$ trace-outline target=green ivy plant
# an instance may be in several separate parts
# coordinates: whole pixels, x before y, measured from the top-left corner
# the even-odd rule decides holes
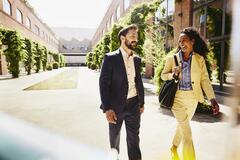
[[[28,75],[30,75],[35,62],[34,57],[34,50],[33,46],[34,48],[33,42],[29,39],[25,38],[24,41],[24,49],[26,52],[25,51],[23,62],[24,62],[25,70],[26,70]]]
[[[35,43],[35,58],[34,56],[35,64],[35,70],[37,74],[39,72],[41,68],[43,55],[43,51],[42,46],[39,45],[41,44]]]
[[[3,47],[2,40],[4,38],[2,32],[0,30],[0,57],[3,51]]]
[[[65,67],[65,59],[64,55],[60,54],[59,57],[60,58],[60,62],[59,67]]]
[[[46,71],[48,56],[48,51],[46,47],[44,46],[42,49],[42,65],[43,71]]]
[[[31,71],[34,66],[37,73],[38,72],[40,71],[42,65],[43,70],[45,70],[48,62],[51,58],[52,57],[48,58],[48,56],[52,56],[54,54],[47,54],[52,52],[48,51],[46,47],[34,42],[27,38],[22,39],[17,31],[14,31],[3,28],[0,27],[0,45],[7,46],[7,50],[6,48],[3,52],[3,48],[2,51],[6,58],[8,70],[12,74],[13,78],[15,78],[19,76],[20,71],[20,67],[19,63],[23,63],[28,75],[31,74]],[[54,53],[55,57],[58,57],[58,53]],[[54,59],[58,62],[59,62],[59,58]]]
[[[3,44],[8,46],[6,50],[4,50],[4,54],[6,58],[7,64],[8,69],[10,73],[11,73],[13,78],[15,78],[19,77],[20,70],[19,63],[23,58],[24,56],[24,49],[23,51],[24,44],[19,35],[16,31],[6,30],[1,30],[1,31],[4,36],[3,40]]]
[[[164,0],[155,0],[157,1],[149,2],[145,2],[141,4],[137,5],[128,12],[125,16],[120,19],[118,23],[115,23],[110,31],[106,34],[104,36],[97,44],[93,49],[93,52],[91,60],[89,56],[88,55],[87,63],[92,65],[93,63],[95,66],[91,68],[97,68],[101,67],[102,60],[105,54],[110,51],[113,51],[119,48],[120,45],[118,37],[118,32],[125,26],[132,24],[137,24],[139,28],[139,37],[138,46],[136,49],[136,53],[140,55],[142,57],[144,57],[143,49],[143,45],[145,40],[145,30],[147,29],[148,25],[148,21],[150,17],[152,17],[155,12],[159,6],[159,4]]]

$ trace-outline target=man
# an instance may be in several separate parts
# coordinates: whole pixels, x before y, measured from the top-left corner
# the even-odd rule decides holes
[[[144,110],[144,90],[140,72],[141,72],[141,59],[135,55],[133,50],[136,48],[138,39],[138,27],[135,25],[131,25],[124,28],[120,31],[118,35],[121,45],[119,49],[113,52],[106,54],[102,67],[99,82],[100,84],[101,108],[106,115],[107,120],[109,124],[109,132],[110,144],[111,148],[115,149],[119,152],[120,132],[123,121],[125,121],[126,130],[127,134],[127,142],[128,154],[129,160],[141,160],[141,153],[139,145],[139,139],[140,117]]]

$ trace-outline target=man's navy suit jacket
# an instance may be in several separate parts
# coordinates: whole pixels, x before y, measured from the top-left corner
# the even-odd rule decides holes
[[[113,52],[109,53],[105,55],[103,63],[99,80],[100,90],[101,101],[102,103],[100,108],[105,112],[110,109],[112,109],[117,113],[122,113],[126,104],[128,92],[128,81],[124,62],[122,54],[120,50],[120,49],[117,50]],[[141,77],[141,60],[138,56],[134,56],[134,62],[136,75],[135,77],[135,81],[138,97],[137,95],[139,102],[139,107],[142,107],[144,103],[144,92],[143,83]]]

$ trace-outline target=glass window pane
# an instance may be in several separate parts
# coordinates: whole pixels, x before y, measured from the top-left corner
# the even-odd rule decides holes
[[[227,3],[226,8],[225,23],[225,35],[229,35],[231,33],[232,19],[232,0],[228,0]]]
[[[160,20],[160,6],[155,13],[155,18],[154,16],[155,20],[155,24],[158,24]]]
[[[162,18],[166,18],[167,14],[167,1],[165,0],[160,4],[159,11],[160,13],[159,18],[161,19]]]
[[[216,1],[207,7],[207,38],[213,37],[220,36],[222,32],[222,23],[223,9],[223,5],[222,0],[218,0],[220,1]]]
[[[224,67],[223,82],[227,84],[233,84],[234,82],[234,74],[232,70],[230,70],[231,65],[230,60],[231,58],[230,57],[231,55],[229,54],[230,44],[230,40],[228,40],[224,42],[225,46],[224,55]]]
[[[168,0],[168,16],[170,16],[174,14],[175,8],[175,0]]]
[[[16,12],[16,17],[18,22],[23,23],[23,17],[22,13],[18,8]]]
[[[36,24],[35,26],[35,33],[38,35],[40,35],[40,29]]]
[[[168,29],[167,42],[167,46],[166,47],[168,48],[165,48],[169,51],[175,47],[174,44],[174,33],[173,22],[174,21],[168,23]]]
[[[129,0],[124,0],[124,9],[126,10],[129,6]]]
[[[3,11],[10,15],[12,15],[11,10],[11,3],[7,0],[3,0]]]
[[[117,19],[121,18],[120,17],[120,6],[118,6],[117,11]]]
[[[204,30],[206,18],[205,10],[206,9],[202,8],[201,9],[194,11],[193,16],[193,26],[196,27],[201,36],[204,36]]]
[[[194,8],[199,6],[206,2],[206,0],[193,0],[193,4]]]
[[[111,20],[111,24],[113,27],[114,21],[114,15],[112,15]]]
[[[220,79],[220,72],[221,56],[221,42],[211,42],[210,45],[210,53],[209,51],[208,56],[209,56],[213,57],[210,59],[213,59],[209,62],[210,66],[210,69],[212,72],[210,76],[213,82],[217,83],[221,82],[219,81]]]
[[[26,24],[27,28],[29,28],[30,30],[31,26],[31,22],[29,18],[26,18]]]

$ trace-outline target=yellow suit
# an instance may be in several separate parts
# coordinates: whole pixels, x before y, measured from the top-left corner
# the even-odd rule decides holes
[[[191,76],[193,91],[195,95],[199,102],[203,102],[204,100],[203,91],[204,91],[206,95],[209,100],[213,98],[215,98],[214,92],[210,81],[205,62],[204,58],[198,54],[194,52],[192,57],[191,68]],[[173,79],[173,73],[175,65],[174,58],[173,56],[169,56],[166,60],[165,66],[162,72],[161,76],[162,80],[169,80]],[[179,54],[176,54],[176,55],[180,65],[181,64],[180,61]],[[181,78],[182,74],[180,72],[180,80]]]
[[[209,100],[210,99],[215,98],[214,92],[209,78],[204,58],[197,53],[193,53],[192,57],[191,66],[191,72],[192,90],[188,91],[177,90],[174,100],[172,111],[178,123],[177,129],[172,144],[178,147],[182,140],[183,142],[183,154],[184,160],[195,160],[195,152],[192,139],[192,135],[190,126],[189,122],[192,118],[195,112],[198,102],[204,102],[203,89]],[[169,80],[173,79],[173,73],[175,65],[174,57],[172,56],[167,57],[165,65],[161,75],[162,80]],[[176,54],[178,61],[181,66],[179,55],[180,54]],[[181,80],[182,75],[180,71],[179,79]]]

